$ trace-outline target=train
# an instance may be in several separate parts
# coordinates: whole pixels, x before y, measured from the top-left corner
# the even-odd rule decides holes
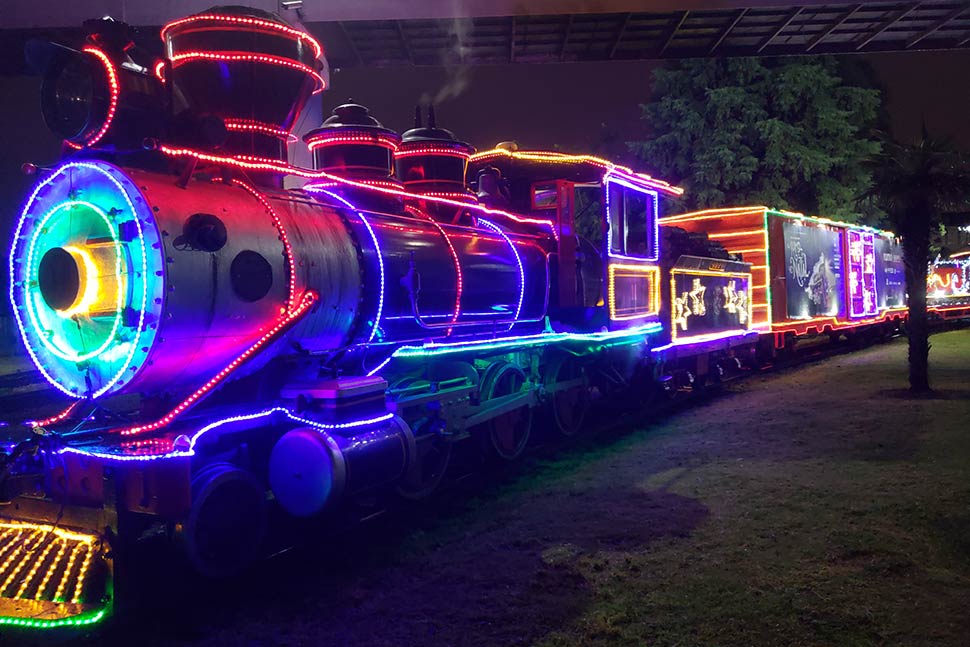
[[[375,490],[410,499],[429,496],[442,482],[456,448],[470,449],[489,462],[513,461],[523,454],[540,419],[559,437],[580,434],[593,397],[632,391],[637,398],[669,397],[728,378],[750,363],[788,352],[801,336],[888,335],[905,319],[905,290],[898,242],[892,233],[758,206],[663,216],[661,207],[684,191],[668,182],[594,156],[520,150],[510,143],[479,153],[419,109],[412,129],[400,134],[383,126],[364,106],[347,102],[299,141],[292,131],[310,100],[330,83],[321,44],[273,14],[243,7],[220,7],[163,26],[164,58],[138,61],[125,26],[107,20],[88,23],[86,44],[80,49],[32,41],[27,57],[43,77],[41,110],[48,125],[64,142],[64,158],[51,168],[27,167],[36,177],[17,222],[9,257],[10,301],[24,349],[42,376],[71,403],[57,416],[0,429],[0,624],[30,629],[86,627],[105,619],[114,609],[113,573],[133,542],[155,529],[174,539],[197,572],[214,577],[235,573],[260,556],[272,518],[306,519],[344,513]],[[288,151],[306,144],[314,168],[290,165]]]

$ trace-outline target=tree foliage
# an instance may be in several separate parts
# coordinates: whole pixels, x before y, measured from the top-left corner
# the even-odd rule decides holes
[[[929,351],[929,325],[926,309],[927,284],[926,279],[933,233],[940,227],[944,213],[963,211],[970,207],[970,160],[967,155],[955,152],[948,143],[931,137],[924,132],[922,139],[914,144],[904,144],[888,140],[883,143],[881,152],[870,159],[867,165],[872,174],[872,185],[862,198],[872,200],[882,210],[894,231],[901,236],[906,275],[909,311],[908,315],[910,386],[912,392],[921,393],[929,391],[928,355]]]
[[[879,117],[880,91],[846,84],[841,77],[837,60],[816,58],[772,60],[750,58],[683,61],[655,71],[652,101],[641,108],[653,134],[649,141],[628,143],[647,169],[686,188],[685,207],[691,209],[740,204],[758,204],[853,221],[857,219],[856,198],[869,187],[870,175],[862,162],[879,151],[879,141],[870,135]]]

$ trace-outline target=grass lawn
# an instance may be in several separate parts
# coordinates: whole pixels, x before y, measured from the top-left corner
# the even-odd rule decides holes
[[[901,341],[784,374],[746,381],[731,395],[641,432],[621,453],[604,459],[603,472],[621,471],[641,492],[670,494],[706,511],[706,517],[687,534],[671,536],[646,546],[607,547],[579,556],[573,565],[590,585],[590,602],[578,618],[539,642],[544,645],[685,644],[831,645],[880,644],[970,644],[970,330],[934,335],[931,356],[932,377],[939,397],[919,401],[900,396],[905,383],[905,343]],[[634,475],[645,454],[650,456],[640,479]]]

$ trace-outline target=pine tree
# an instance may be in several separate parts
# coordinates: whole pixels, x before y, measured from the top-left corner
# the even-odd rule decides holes
[[[641,108],[653,134],[649,141],[628,143],[646,169],[687,188],[684,209],[745,204],[757,204],[852,221],[857,220],[857,197],[869,187],[870,174],[862,162],[879,151],[879,141],[870,135],[879,117],[880,95],[877,89],[850,86],[843,81],[835,59],[812,58],[686,60],[654,71],[653,100]]]

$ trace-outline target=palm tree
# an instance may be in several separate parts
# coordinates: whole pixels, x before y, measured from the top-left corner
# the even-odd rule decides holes
[[[970,201],[970,164],[966,155],[954,151],[947,142],[930,137],[924,128],[922,138],[913,145],[884,139],[881,152],[871,158],[867,164],[872,174],[872,186],[863,197],[871,200],[887,214],[887,218],[893,229],[901,238],[908,296],[909,379],[911,392],[917,394],[930,392],[928,367],[929,339],[929,325],[926,307],[927,275],[932,230],[939,227],[943,213],[965,208]]]

